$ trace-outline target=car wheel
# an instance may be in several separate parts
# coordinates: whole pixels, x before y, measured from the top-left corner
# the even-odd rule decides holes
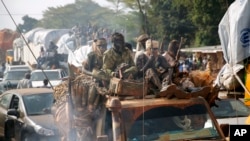
[[[36,141],[37,139],[38,138],[31,134],[24,133],[22,136],[22,137],[21,141]]]

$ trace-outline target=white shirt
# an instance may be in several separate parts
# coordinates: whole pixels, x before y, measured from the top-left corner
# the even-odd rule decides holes
[[[28,88],[32,88],[32,84],[30,80],[28,79],[24,79],[26,78],[23,79],[18,82],[17,89]]]

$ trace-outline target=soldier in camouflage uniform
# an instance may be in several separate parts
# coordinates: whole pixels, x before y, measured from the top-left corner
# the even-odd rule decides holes
[[[105,52],[104,51],[103,62],[103,66],[102,68],[105,73],[109,78],[114,77],[120,77],[124,78],[133,77],[136,75],[137,69],[134,62],[132,57],[128,48],[125,47],[125,44],[124,37],[121,33],[117,33],[117,32],[113,34],[112,33],[111,40],[112,44],[112,48],[111,48]],[[118,66],[123,66],[118,69],[117,71],[117,68]],[[121,70],[120,72],[119,74],[119,70]]]
[[[84,68],[87,70],[93,72],[91,73],[95,73],[101,70],[103,63],[103,54],[107,49],[107,42],[105,38],[102,38],[95,40],[93,44],[93,51],[88,54],[86,62],[84,64]]]
[[[107,44],[106,39],[102,38],[101,38],[99,39],[94,40],[93,45],[93,49],[94,50],[89,53],[88,53],[86,62],[83,63],[84,70],[86,70],[93,75],[94,77],[88,76],[84,76],[83,78],[75,79],[73,83],[75,83],[74,88],[73,86],[74,93],[73,97],[75,104],[74,103],[75,107],[76,114],[74,114],[74,120],[75,124],[74,124],[76,131],[76,137],[78,141],[90,141],[95,140],[96,135],[94,134],[96,129],[96,127],[94,126],[97,121],[96,117],[100,111],[102,104],[103,101],[104,103],[105,98],[101,92],[100,93],[99,89],[104,86],[101,78],[95,77],[95,74],[96,75],[102,74],[101,67],[102,69],[103,61],[103,54],[107,49]]]

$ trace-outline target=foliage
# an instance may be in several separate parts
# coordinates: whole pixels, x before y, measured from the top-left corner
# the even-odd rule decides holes
[[[22,20],[25,22],[22,24],[18,24],[17,26],[18,30],[20,30],[22,32],[26,32],[32,29],[37,26],[38,20],[35,19],[28,16],[29,15],[24,15],[26,16],[22,17]]]
[[[218,35],[218,25],[229,5],[235,0],[107,0],[114,5],[110,7],[102,7],[90,0],[76,0],[75,4],[67,4],[69,5],[53,8],[51,7],[46,10],[43,15],[43,19],[38,22],[30,20],[28,17],[24,18],[24,24],[19,26],[28,31],[36,26],[47,28],[70,28],[79,23],[83,25],[87,25],[89,24],[101,27],[105,27],[114,31],[124,30],[126,31],[125,36],[127,41],[134,42],[136,37],[143,33],[148,33],[151,37],[160,41],[164,40],[165,49],[170,40],[177,39],[178,41],[182,37],[188,38],[186,44],[190,46],[216,45],[220,43]],[[30,25],[33,21],[34,23]]]

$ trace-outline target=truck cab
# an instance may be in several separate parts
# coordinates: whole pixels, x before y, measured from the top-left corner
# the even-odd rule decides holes
[[[105,108],[103,108],[97,123],[96,130],[97,140],[114,141],[150,141],[155,140],[159,141],[178,140],[207,140],[222,141],[226,139],[214,116],[211,111],[209,106],[204,98],[200,97],[196,98],[185,99],[181,99],[173,98],[175,99],[160,98],[128,99],[122,99],[118,97],[109,97],[106,103]]]

